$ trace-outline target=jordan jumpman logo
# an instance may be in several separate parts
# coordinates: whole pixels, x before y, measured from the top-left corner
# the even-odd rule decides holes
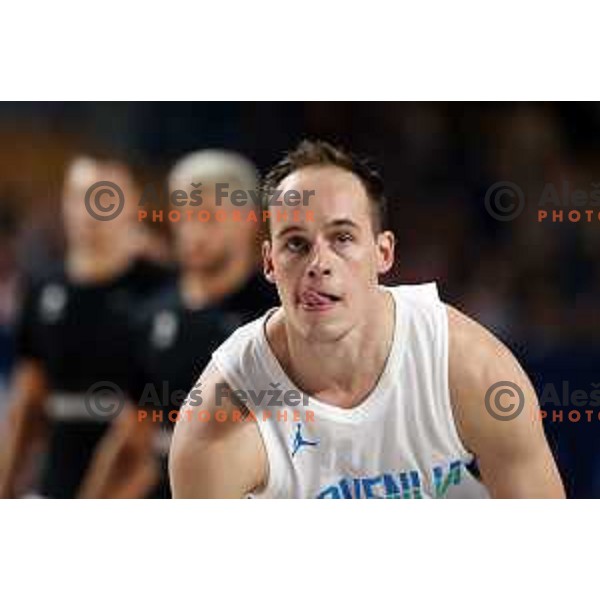
[[[297,430],[294,437],[293,444],[292,453],[292,457],[294,457],[301,447],[306,446],[317,446],[319,443],[319,441],[310,441],[306,440],[302,437],[301,430],[301,424],[297,424]]]

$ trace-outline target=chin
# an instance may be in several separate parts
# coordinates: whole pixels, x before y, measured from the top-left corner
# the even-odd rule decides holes
[[[306,337],[306,340],[313,343],[334,343],[339,341],[345,337],[350,330],[346,327],[341,327],[338,325],[337,327],[325,326],[314,327],[308,330]]]
[[[335,342],[343,338],[352,328],[349,324],[343,321],[339,318],[329,318],[329,315],[323,317],[323,313],[311,313],[307,314],[303,311],[300,312],[304,313],[299,316],[299,329],[302,335],[308,342],[323,343],[330,343]]]
[[[205,255],[194,257],[196,256],[187,256],[184,261],[184,263],[188,270],[195,271],[202,273],[209,271],[214,263],[214,261],[209,258]]]

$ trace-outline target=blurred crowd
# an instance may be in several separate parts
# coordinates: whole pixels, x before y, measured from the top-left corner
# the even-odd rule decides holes
[[[71,240],[63,223],[65,187],[76,157],[93,156],[96,162],[76,175],[89,184],[94,177],[128,176],[94,170],[127,167],[133,180],[165,185],[174,164],[182,170],[182,157],[204,148],[220,148],[248,158],[260,175],[303,137],[323,138],[369,158],[383,176],[390,205],[389,223],[397,238],[397,264],[387,280],[388,284],[438,280],[444,298],[492,329],[521,360],[540,392],[547,383],[592,391],[600,355],[600,261],[600,219],[587,223],[538,221],[539,198],[548,184],[591,192],[600,181],[600,103],[560,104],[532,103],[385,103],[59,103],[6,105],[0,108],[0,341],[0,419],[6,418],[8,386],[18,348],[17,324],[29,283],[41,280],[68,255],[69,245],[80,244],[84,228],[79,222]],[[164,269],[164,280],[156,274],[160,300],[145,310],[155,318],[156,335],[167,339],[174,325],[165,315],[177,311],[173,290],[187,289],[188,316],[201,306],[202,323],[196,325],[215,345],[234,327],[277,301],[254,280],[260,264],[250,231],[213,233],[195,260],[183,233],[179,237],[163,223],[140,229],[125,262],[145,261]],[[570,497],[600,497],[600,420],[590,422],[544,421]],[[498,182],[510,182],[524,193],[524,210],[512,220],[495,219],[485,201],[487,191]],[[218,271],[227,244],[238,247],[229,276],[217,283],[209,298],[197,298],[194,281],[181,282],[186,270]],[[191,381],[201,366],[195,361],[189,375]],[[237,176],[248,171],[238,163]],[[148,366],[159,357],[145,357]]]

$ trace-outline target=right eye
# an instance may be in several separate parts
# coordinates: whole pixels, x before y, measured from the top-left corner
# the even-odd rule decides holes
[[[285,244],[285,248],[292,252],[297,253],[305,252],[308,248],[308,242],[303,238],[298,236],[294,236],[287,239]]]

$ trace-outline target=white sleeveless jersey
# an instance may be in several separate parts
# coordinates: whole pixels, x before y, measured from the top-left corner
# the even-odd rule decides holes
[[[374,389],[360,405],[351,409],[340,408],[300,394],[281,367],[267,340],[264,325],[274,309],[261,318],[238,329],[213,355],[216,366],[230,386],[245,393],[265,446],[268,463],[268,482],[254,497],[277,498],[489,498],[487,490],[472,473],[473,456],[463,447],[456,429],[451,408],[448,379],[448,326],[446,308],[439,298],[435,283],[387,288],[395,300],[396,318],[393,344],[384,369]]]

